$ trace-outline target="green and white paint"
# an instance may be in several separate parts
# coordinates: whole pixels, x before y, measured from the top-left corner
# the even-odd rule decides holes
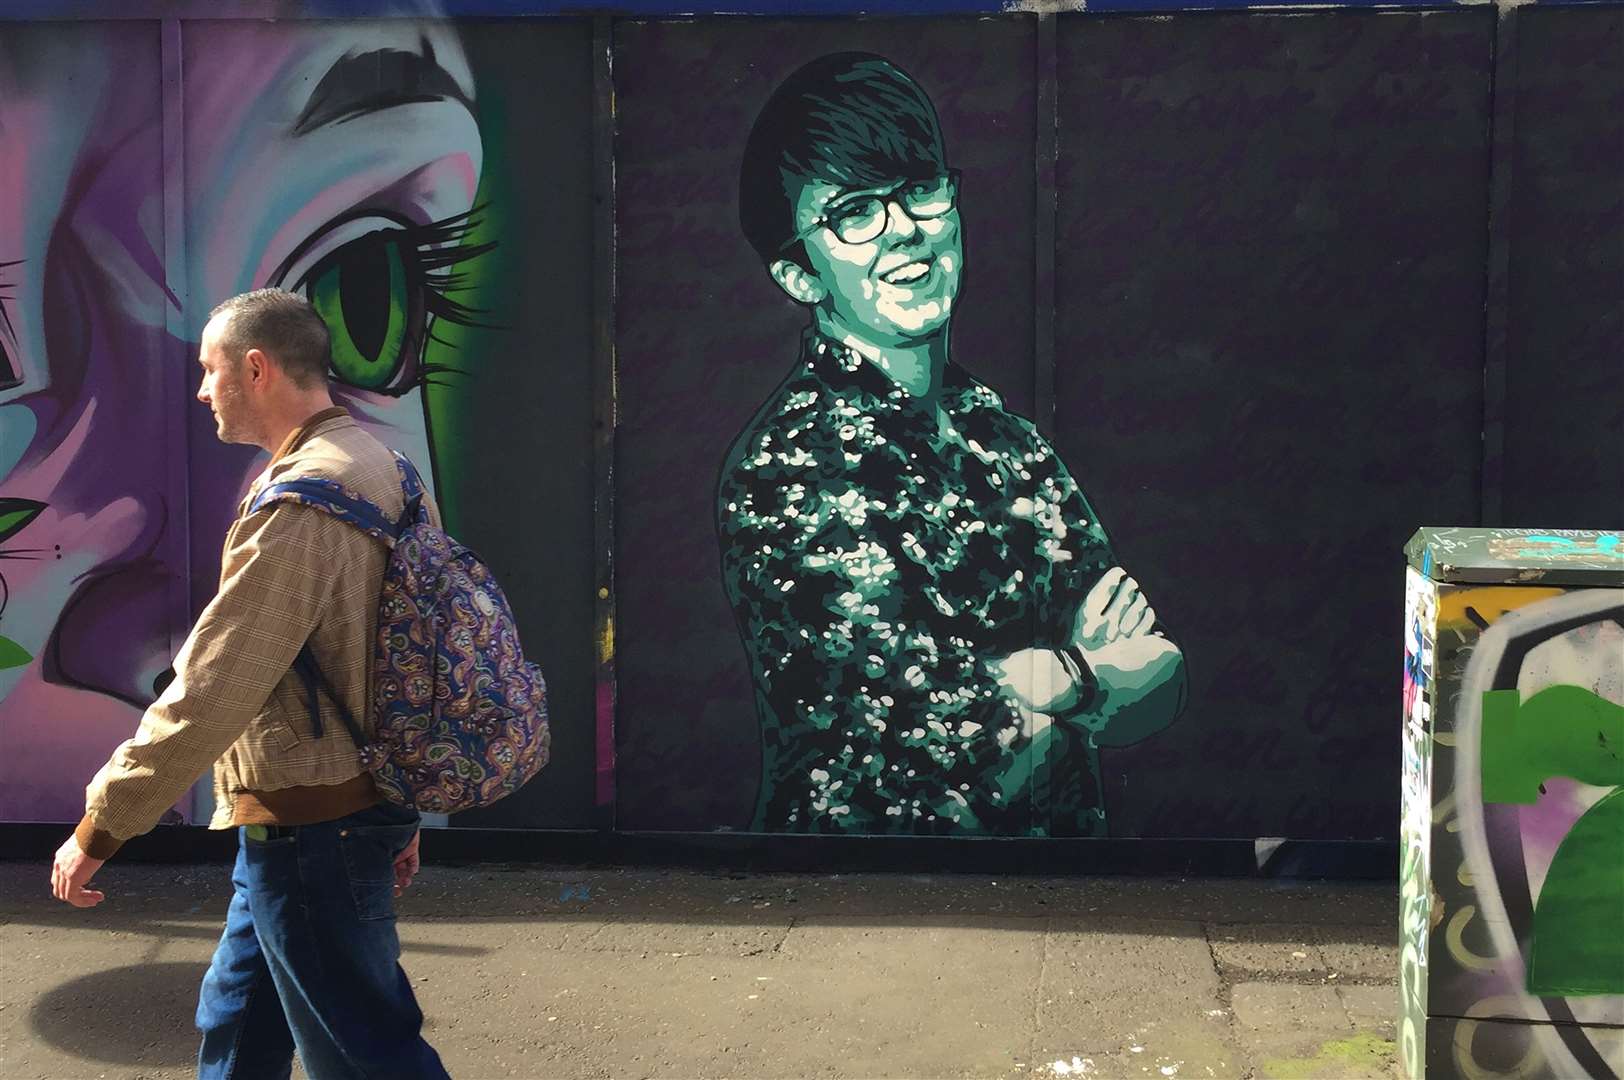
[[[1624,1073],[1624,723],[1624,589],[1609,587],[1624,568],[1575,568],[1527,543],[1532,537],[1504,529],[1489,535],[1497,559],[1526,563],[1495,568],[1505,584],[1437,538],[1411,546],[1411,639],[1430,604],[1435,632],[1419,695],[1411,693],[1411,664],[1407,664],[1402,898],[1404,1023],[1401,1054],[1410,1075],[1556,1077]],[[1616,551],[1616,544],[1599,543],[1588,550]]]
[[[780,292],[805,310],[808,323],[794,367],[734,442],[721,469],[716,500],[723,580],[748,653],[763,730],[762,781],[753,828],[772,831],[1105,835],[1108,826],[1099,782],[1098,747],[1133,742],[1171,723],[1184,705],[1184,661],[1139,585],[1119,564],[1099,517],[1047,439],[958,363],[948,345],[965,259],[956,170],[950,167],[935,110],[917,83],[884,58],[850,53],[822,57],[789,76],[763,107],[746,148],[740,195],[742,225]]]
[[[1431,933],[1433,907],[1429,876],[1432,847],[1432,689],[1436,678],[1435,651],[1437,612],[1435,586],[1412,567],[1406,573],[1405,624],[1404,710],[1401,775],[1402,795],[1400,894],[1401,967],[1400,974],[1401,1015],[1399,1048],[1407,1076],[1422,1076],[1428,996],[1428,944]]]

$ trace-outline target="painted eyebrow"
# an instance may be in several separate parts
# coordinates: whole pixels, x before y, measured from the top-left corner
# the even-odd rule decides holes
[[[472,112],[474,106],[453,77],[437,62],[431,41],[421,37],[421,53],[395,49],[381,49],[363,53],[347,52],[324,74],[292,126],[293,135],[304,135],[325,126],[344,122],[401,105],[450,100],[460,102]]]

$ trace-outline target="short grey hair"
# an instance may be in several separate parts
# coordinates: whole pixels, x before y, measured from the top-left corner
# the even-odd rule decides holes
[[[278,362],[296,386],[306,390],[325,383],[331,355],[330,334],[324,321],[305,297],[283,289],[264,288],[237,295],[217,305],[210,313],[211,320],[220,315],[228,315],[221,337],[221,349],[233,363],[239,362],[250,348],[258,348]]]

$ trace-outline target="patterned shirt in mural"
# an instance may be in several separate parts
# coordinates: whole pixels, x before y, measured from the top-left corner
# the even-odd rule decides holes
[[[1057,719],[1050,750],[1038,762],[1022,712],[1001,690],[989,665],[1022,648],[1066,646],[1081,598],[1114,561],[1105,533],[1066,467],[1030,422],[1005,410],[997,394],[949,363],[935,401],[914,397],[852,351],[809,332],[798,365],[734,445],[720,479],[717,511],[725,581],[752,667],[763,729],[763,784],[754,828],[775,831],[1099,835],[1105,833],[1096,753],[1085,732]]]

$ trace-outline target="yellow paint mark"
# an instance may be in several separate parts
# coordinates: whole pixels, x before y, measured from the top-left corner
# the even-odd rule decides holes
[[[1468,968],[1475,970],[1495,970],[1499,965],[1497,958],[1474,953],[1466,946],[1463,940],[1464,929],[1476,914],[1475,905],[1465,905],[1450,918],[1446,932],[1446,941],[1449,953],[1458,962]]]
[[[614,622],[612,617],[608,617],[604,621],[600,629],[597,642],[597,659],[599,664],[606,664],[614,660],[615,638]]]
[[[1503,995],[1481,999],[1466,1008],[1469,1019],[1462,1019],[1455,1027],[1452,1040],[1455,1063],[1459,1074],[1468,1080],[1524,1080],[1548,1072],[1539,1039],[1534,1037],[1534,1026],[1518,1024],[1514,1028],[1526,1041],[1527,1048],[1522,1058],[1504,1072],[1487,1066],[1476,1061],[1473,1044],[1480,1018],[1509,1017],[1527,1017],[1526,1004],[1514,995]],[[1495,1025],[1503,1030],[1507,1025]]]
[[[1397,1045],[1393,1040],[1385,1039],[1366,1033],[1359,1033],[1347,1039],[1332,1040],[1322,1044],[1316,1053],[1306,1057],[1291,1059],[1268,1059],[1263,1063],[1264,1075],[1284,1080],[1306,1080],[1323,1077],[1358,1077],[1391,1075],[1397,1062]]]
[[[1481,588],[1466,588],[1442,591],[1439,602],[1437,619],[1439,629],[1459,630],[1474,624],[1466,617],[1465,610],[1469,605],[1480,616],[1491,624],[1507,613],[1536,602],[1564,595],[1567,590],[1549,587],[1507,586],[1486,586]]]

